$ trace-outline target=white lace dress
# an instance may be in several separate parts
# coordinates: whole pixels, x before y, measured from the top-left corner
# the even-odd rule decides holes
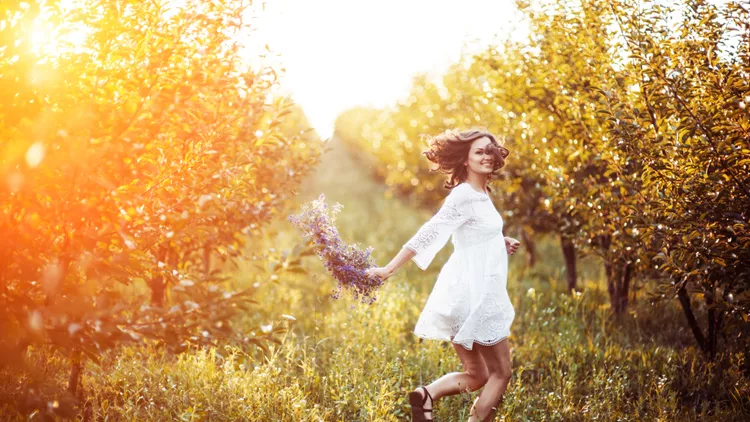
[[[412,259],[424,271],[451,235],[455,250],[440,271],[439,276],[415,327],[414,333],[421,338],[452,341],[471,351],[474,344],[493,345],[508,337],[515,312],[506,290],[508,259],[503,232],[503,221],[488,195],[475,190],[466,181],[453,188],[440,209],[404,246],[414,251],[417,255]]]

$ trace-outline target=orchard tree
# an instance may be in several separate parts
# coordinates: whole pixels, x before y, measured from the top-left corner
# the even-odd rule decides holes
[[[563,252],[569,267],[575,268],[575,250],[597,254],[603,258],[612,308],[617,316],[625,312],[632,280],[645,265],[636,255],[646,247],[640,241],[629,220],[629,215],[636,212],[641,199],[637,194],[637,164],[621,151],[622,147],[613,141],[599,112],[602,102],[598,87],[619,78],[615,68],[616,58],[611,52],[617,48],[611,29],[612,19],[607,1],[589,0],[577,5],[565,3],[546,3],[539,7],[517,2],[529,21],[532,33],[521,73],[527,76],[523,99],[531,102],[528,107],[546,115],[543,133],[544,151],[538,155],[543,159],[542,167],[547,173],[549,203],[565,223],[559,228]],[[575,287],[575,271],[569,271],[569,287]]]
[[[603,259],[612,309],[617,316],[624,315],[637,281],[660,298],[678,297],[699,346],[711,357],[719,350],[718,341],[723,337],[743,344],[748,328],[748,201],[750,197],[748,131],[750,40],[748,7],[733,1],[721,6],[698,0],[672,6],[657,2],[587,0],[580,2],[516,2],[530,25],[531,35],[524,43],[506,42],[451,67],[440,84],[417,78],[408,98],[394,107],[375,114],[369,124],[358,123],[357,144],[377,158],[387,183],[400,193],[417,193],[429,203],[440,199],[431,190],[442,178],[429,172],[414,145],[418,133],[434,134],[446,128],[480,126],[507,140],[511,155],[494,199],[507,216],[528,233],[553,233],[560,237],[571,290],[576,287],[575,258],[578,253],[595,253]],[[702,329],[699,319],[704,314],[707,321]]]
[[[65,9],[53,2],[16,2],[0,6],[0,86],[5,94],[0,99],[0,223],[4,235],[0,249],[0,325],[5,362],[21,362],[29,345],[47,345],[71,355],[72,368],[69,391],[76,392],[83,357],[96,362],[102,353],[119,345],[151,339],[177,352],[191,345],[215,345],[224,340],[246,345],[268,340],[275,332],[256,337],[234,331],[230,320],[253,303],[247,291],[234,291],[222,280],[219,262],[239,254],[249,235],[281,212],[294,187],[317,160],[320,146],[306,129],[298,107],[273,94],[277,74],[260,61],[250,63],[242,58],[240,40],[247,38],[249,3],[227,0],[191,1],[169,8],[170,2],[133,2],[121,0],[90,0]],[[147,304],[142,298],[123,295],[121,285],[147,285],[151,293]]]
[[[704,1],[690,1],[680,10],[682,17],[678,24],[669,21],[670,10],[656,4],[640,10],[628,1],[612,3],[612,11],[630,54],[625,68],[635,95],[627,96],[615,90],[607,92],[610,130],[627,148],[626,153],[642,164],[642,194],[646,203],[634,220],[643,237],[659,251],[652,257],[660,273],[658,293],[663,297],[678,297],[689,326],[702,350],[712,358],[718,351],[720,336],[746,344],[750,307],[750,150],[747,143],[750,138],[750,25],[750,11],[745,4],[729,3],[721,8]],[[705,329],[701,328],[694,306],[695,302],[706,317]]]

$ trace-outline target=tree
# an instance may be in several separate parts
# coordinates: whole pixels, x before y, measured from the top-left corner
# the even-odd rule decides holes
[[[750,39],[748,8],[734,1],[720,7],[701,0],[688,1],[684,6],[667,7],[658,2],[585,0],[581,2],[516,2],[531,27],[531,37],[523,43],[505,42],[456,65],[445,74],[441,87],[418,78],[407,100],[363,125],[359,141],[381,162],[387,183],[402,192],[415,192],[428,199],[432,179],[413,147],[414,132],[435,133],[449,127],[477,124],[509,140],[511,155],[495,202],[527,232],[555,233],[560,239],[568,270],[568,287],[575,288],[575,256],[579,253],[595,253],[603,259],[612,309],[618,317],[626,312],[635,281],[642,281],[661,298],[678,298],[699,346],[712,358],[717,351],[722,332],[743,343],[748,325],[748,216],[750,192],[748,134]],[[700,325],[695,303],[707,319],[705,331]]]
[[[102,352],[122,344],[152,339],[176,352],[192,345],[214,345],[223,340],[247,345],[268,340],[274,332],[255,337],[232,330],[232,317],[253,303],[247,291],[229,291],[213,262],[240,254],[248,233],[277,216],[306,172],[314,165],[321,149],[305,128],[298,108],[282,98],[273,98],[276,70],[242,60],[238,35],[247,30],[247,3],[226,0],[190,1],[169,10],[169,2],[132,2],[121,0],[91,0],[69,10],[40,2],[4,4],[0,10],[3,46],[0,50],[0,85],[4,94],[0,103],[0,222],[4,235],[0,255],[0,307],[3,351],[20,363],[28,345],[49,345],[70,354],[72,365],[69,391],[76,392],[83,356],[96,362]],[[53,24],[54,52],[33,45],[34,27],[49,21]],[[145,283],[151,290],[150,304],[123,295],[120,286]]]
[[[747,146],[750,124],[747,110],[750,100],[748,77],[750,70],[750,12],[747,7],[732,2],[721,9],[704,1],[687,1],[678,25],[668,23],[669,10],[655,4],[639,12],[633,3],[623,1],[612,4],[612,14],[618,18],[618,27],[627,44],[629,55],[625,70],[636,95],[627,97],[621,92],[610,92],[609,120],[612,133],[628,146],[627,153],[643,164],[641,188],[645,206],[634,221],[648,242],[656,245],[655,266],[660,272],[658,293],[663,297],[678,297],[688,323],[700,347],[711,358],[717,353],[719,336],[722,332],[741,333],[747,329],[750,280],[748,214],[750,207],[750,150]],[[700,326],[692,305],[697,301],[706,312],[706,333]]]

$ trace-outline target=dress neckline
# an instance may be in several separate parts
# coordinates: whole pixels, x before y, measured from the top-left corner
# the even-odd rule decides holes
[[[471,190],[476,193],[480,195],[487,196],[489,196],[490,195],[486,192],[480,192],[474,189],[467,181],[461,183],[468,185]]]

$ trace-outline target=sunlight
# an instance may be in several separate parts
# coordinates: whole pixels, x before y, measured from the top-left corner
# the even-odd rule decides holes
[[[426,420],[428,394],[437,399],[433,420],[464,421],[472,414],[487,420],[651,420],[750,421],[748,359],[750,324],[750,113],[748,65],[750,9],[734,0],[237,0],[0,0],[0,403],[0,421],[77,420],[360,421]]]
[[[31,52],[42,57],[42,59],[59,56],[64,53],[69,52],[80,52],[85,46],[87,35],[85,30],[80,27],[74,27],[67,24],[57,25],[50,21],[49,13],[42,12],[33,22],[31,33]],[[60,9],[67,13],[76,8],[82,5],[75,0],[61,0],[59,4]]]
[[[283,80],[284,87],[303,108],[311,123],[323,138],[331,135],[335,119],[342,111],[357,105],[384,106],[392,104],[407,93],[415,73],[425,73],[436,78],[463,55],[478,52],[498,38],[517,37],[526,33],[512,0],[495,1],[469,0],[464,2],[415,0],[406,2],[391,0],[377,2],[332,0],[313,2],[294,0],[278,0],[267,5],[256,25],[260,38],[281,56],[277,58],[286,70]]]
[[[36,54],[42,54],[48,49],[56,50],[56,45],[54,34],[55,29],[53,25],[41,18],[37,18],[33,24],[31,36],[32,38],[32,52]]]

